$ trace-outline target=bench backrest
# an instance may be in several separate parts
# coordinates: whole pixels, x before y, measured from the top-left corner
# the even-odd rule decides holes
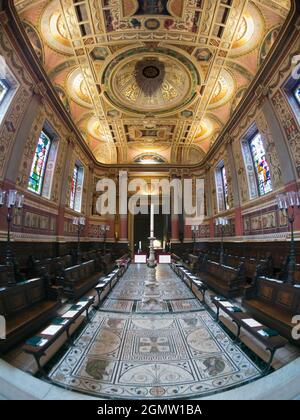
[[[296,284],[300,284],[300,265],[298,264],[296,264],[296,270],[294,276],[294,283]]]
[[[229,265],[231,267],[236,268],[240,265],[241,261],[241,258],[234,255],[226,255],[225,258],[226,265]]]
[[[229,281],[236,279],[238,276],[238,270],[232,267],[225,266],[220,264],[213,261],[207,261],[206,267],[206,271],[211,274],[212,274],[217,277],[219,277],[225,280],[225,279]]]
[[[94,260],[90,260],[92,261],[85,262],[79,265],[74,266],[68,268],[64,270],[64,277],[66,281],[77,282],[79,282],[91,276],[97,272],[96,270],[96,266]]]
[[[0,265],[0,287],[5,287],[8,283],[8,277],[7,267],[4,265]]]
[[[11,316],[33,305],[46,299],[47,295],[47,290],[45,281],[41,278],[37,278],[18,284],[18,285],[0,289],[0,315],[7,317]]]
[[[294,315],[300,314],[300,288],[293,285],[288,284],[284,283],[274,280],[263,277],[258,277],[256,284],[256,297],[265,302],[269,303],[286,311]]]

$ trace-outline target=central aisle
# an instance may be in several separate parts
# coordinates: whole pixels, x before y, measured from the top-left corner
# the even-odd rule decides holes
[[[247,356],[232,341],[195,297],[186,285],[176,275],[168,265],[160,265],[157,269],[157,277],[160,293],[163,300],[162,306],[152,302],[145,305],[142,301],[149,270],[146,265],[131,265],[126,273],[95,315],[92,321],[85,328],[73,346],[52,370],[49,376],[54,383],[75,390],[104,398],[144,399],[167,398],[188,398],[199,397],[241,385],[260,376],[259,370]]]

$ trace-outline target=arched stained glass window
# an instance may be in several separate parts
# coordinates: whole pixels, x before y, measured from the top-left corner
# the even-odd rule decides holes
[[[36,149],[31,169],[28,186],[28,190],[38,194],[42,194],[43,181],[48,158],[49,152],[51,145],[51,140],[44,130],[40,134],[39,140]]]
[[[272,191],[272,184],[269,165],[267,161],[266,154],[263,142],[260,133],[256,133],[249,141],[249,144],[254,166],[256,172],[257,180],[258,191],[260,196],[264,195]]]

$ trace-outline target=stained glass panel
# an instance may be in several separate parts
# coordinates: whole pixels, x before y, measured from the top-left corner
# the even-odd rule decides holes
[[[0,105],[1,105],[5,97],[9,90],[9,88],[6,82],[0,79]]]
[[[43,130],[40,135],[38,143],[36,148],[35,155],[33,161],[30,175],[29,180],[28,188],[29,190],[38,194],[41,194],[42,191],[43,179],[46,167],[49,150],[51,145],[51,140]]]
[[[225,166],[222,166],[221,169],[222,182],[223,186],[224,204],[226,210],[229,209],[228,189],[228,184],[227,179]]]
[[[294,91],[294,95],[300,107],[300,84],[299,84]]]
[[[258,186],[259,195],[261,196],[266,194],[272,191],[272,185],[269,166],[266,159],[266,154],[263,142],[260,134],[258,134],[250,140],[250,148],[253,160],[253,161],[257,176]]]

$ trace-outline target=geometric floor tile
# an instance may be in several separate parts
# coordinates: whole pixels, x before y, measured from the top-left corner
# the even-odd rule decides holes
[[[110,294],[109,301],[116,300],[116,295],[120,295],[120,306],[115,302],[101,308],[79,336],[75,343],[51,371],[49,376],[54,383],[78,391],[104,398],[142,399],[191,398],[218,392],[244,384],[259,377],[261,373],[257,367],[230,338],[205,309],[201,304],[197,306],[195,297],[187,287],[166,264],[158,267],[158,277],[164,294],[168,300],[173,312],[144,314],[130,311],[130,302],[141,299],[144,282],[140,280],[146,277],[147,267],[131,265],[118,286],[119,290]],[[123,296],[129,299],[127,286],[138,274],[138,291],[136,287],[127,307]],[[118,308],[125,308],[127,312],[118,312]],[[179,286],[181,298],[178,298],[177,286]],[[120,284],[126,289],[122,294]]]

